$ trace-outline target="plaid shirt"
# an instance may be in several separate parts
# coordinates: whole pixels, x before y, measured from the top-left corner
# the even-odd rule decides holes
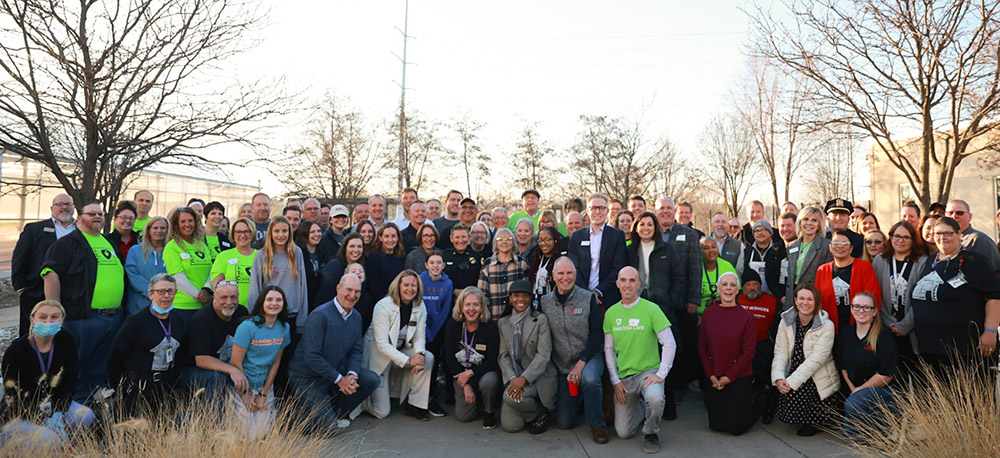
[[[526,278],[528,266],[524,259],[515,254],[506,264],[502,262],[494,255],[484,261],[477,287],[484,292],[487,298],[492,320],[497,321],[509,300],[507,291],[512,283],[517,280]]]

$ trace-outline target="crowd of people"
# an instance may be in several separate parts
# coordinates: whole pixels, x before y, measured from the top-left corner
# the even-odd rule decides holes
[[[151,215],[154,194],[142,190],[110,211],[97,203],[76,204],[65,194],[52,200],[52,218],[26,225],[12,255],[12,281],[20,299],[21,335],[5,352],[2,365],[5,426],[1,437],[32,431],[56,443],[93,425],[95,393],[115,401],[125,417],[149,415],[170,395],[202,389],[235,411],[248,439],[266,435],[278,402],[295,400],[313,409],[301,416],[307,432],[345,428],[360,414],[384,419],[397,403],[405,414],[421,421],[449,415],[443,405],[454,404],[453,417],[462,422],[480,420],[483,428],[540,434],[550,427],[575,428],[581,408],[595,444],[609,443],[608,425],[621,440],[642,433],[644,452],[658,452],[661,420],[671,421],[693,385],[703,391],[710,429],[736,435],[775,418],[799,426],[798,435],[809,436],[843,418],[843,433],[850,438],[861,419],[905,394],[903,386],[921,360],[942,374],[954,363],[982,368],[996,364],[997,329],[1000,324],[1000,252],[989,236],[971,227],[972,208],[961,199],[931,206],[927,214],[908,202],[885,233],[874,215],[840,197],[801,209],[787,201],[774,221],[766,219],[763,203],[750,202],[745,225],[734,216],[716,212],[704,233],[692,225],[693,205],[659,196],[649,209],[642,195],[620,202],[598,193],[566,202],[559,217],[542,207],[540,192],[524,190],[520,212],[498,207],[482,213],[475,200],[453,190],[442,200],[422,201],[410,187],[400,197],[401,215],[389,220],[386,198],[377,194],[349,209],[310,198],[290,201],[274,216],[270,197],[260,192],[230,216],[223,204],[195,199],[160,216]]]

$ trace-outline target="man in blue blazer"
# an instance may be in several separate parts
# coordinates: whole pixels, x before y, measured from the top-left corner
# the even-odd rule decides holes
[[[609,209],[607,196],[596,192],[588,200],[588,209],[591,225],[571,233],[567,254],[573,259],[577,269],[576,285],[594,293],[599,303],[607,307],[618,302],[621,298],[616,282],[619,270],[627,265],[624,232],[606,224]]]
[[[43,260],[48,249],[57,239],[75,230],[73,198],[66,194],[59,194],[53,199],[51,207],[51,218],[31,223],[25,225],[12,254],[11,263],[11,279],[12,285],[19,295],[20,309],[20,323],[19,336],[27,335],[30,326],[29,315],[33,306],[44,299],[44,283],[40,275]]]

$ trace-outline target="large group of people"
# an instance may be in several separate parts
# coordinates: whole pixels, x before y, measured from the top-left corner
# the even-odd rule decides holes
[[[447,403],[458,421],[480,420],[483,428],[542,435],[551,425],[574,429],[581,406],[594,443],[607,444],[609,424],[621,440],[642,433],[644,452],[658,452],[661,420],[671,421],[694,385],[702,391],[711,430],[737,435],[776,418],[799,427],[798,434],[809,437],[842,417],[845,436],[856,433],[857,422],[906,393],[902,386],[920,360],[942,373],[951,365],[995,366],[1000,307],[1000,250],[986,234],[971,228],[971,206],[960,199],[934,206],[926,216],[913,202],[904,204],[895,223],[885,232],[874,215],[842,198],[801,208],[788,201],[774,220],[767,220],[762,202],[749,203],[746,223],[716,212],[703,233],[692,225],[693,204],[659,196],[650,210],[641,195],[622,202],[598,193],[562,205],[562,220],[542,206],[538,190],[524,190],[519,212],[499,207],[481,213],[476,201],[452,190],[441,200],[421,201],[410,187],[400,196],[401,216],[390,220],[386,198],[378,194],[349,208],[312,198],[291,200],[274,216],[270,197],[259,192],[230,219],[223,204],[194,199],[162,216],[151,215],[154,193],[142,190],[110,211],[95,203],[76,204],[65,194],[52,199],[52,218],[26,225],[14,250],[11,279],[20,296],[21,334],[3,354],[4,415],[10,419],[0,438],[31,430],[56,443],[93,425],[95,394],[115,401],[125,417],[150,415],[168,395],[202,390],[237,414],[247,439],[266,435],[278,402],[296,402],[308,432],[345,428],[360,414],[384,419],[396,406],[419,422],[448,415]],[[107,216],[114,217],[113,229],[104,235]]]

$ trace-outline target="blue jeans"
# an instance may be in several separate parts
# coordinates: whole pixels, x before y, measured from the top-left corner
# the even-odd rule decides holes
[[[62,438],[59,433],[49,427],[29,422],[25,420],[17,419],[6,424],[0,432],[0,446],[4,445],[13,438],[21,438],[32,437],[32,441],[41,448],[54,448],[62,443]],[[65,428],[65,432],[71,435],[82,432],[90,427],[95,422],[95,415],[92,410],[78,403],[73,401],[62,417],[62,422]]]
[[[230,381],[229,375],[223,372],[211,370],[202,369],[196,366],[192,366],[181,369],[179,377],[179,383],[193,391],[203,387],[205,391],[201,397],[202,399],[217,400],[222,400],[222,390]]]
[[[855,438],[857,431],[856,425],[863,425],[867,427],[880,413],[879,404],[884,405],[891,409],[895,407],[895,393],[889,387],[880,387],[878,388],[865,388],[851,394],[847,399],[844,406],[845,420],[843,427],[844,437]]]
[[[336,384],[328,384],[311,377],[297,377],[291,373],[289,382],[301,406],[300,410],[307,411],[306,430],[312,432],[335,427],[337,420],[345,417],[366,399],[379,387],[381,380],[379,375],[369,369],[360,369],[358,376],[358,390],[352,395],[343,395]]]
[[[76,337],[78,346],[78,381],[74,400],[80,403],[86,403],[91,395],[98,387],[105,386],[108,382],[107,363],[115,338],[122,323],[122,314],[120,309],[116,315],[104,315],[92,310],[90,316],[86,318],[73,320],[65,320],[64,327]]]
[[[567,374],[557,374],[558,389],[556,404],[556,424],[561,429],[570,429],[574,427],[576,422],[576,416],[581,400],[584,405],[585,416],[589,427],[604,427],[605,423],[602,408],[602,376],[605,366],[603,355],[598,353],[589,360],[582,370],[580,392],[576,397],[570,396],[567,378]]]

